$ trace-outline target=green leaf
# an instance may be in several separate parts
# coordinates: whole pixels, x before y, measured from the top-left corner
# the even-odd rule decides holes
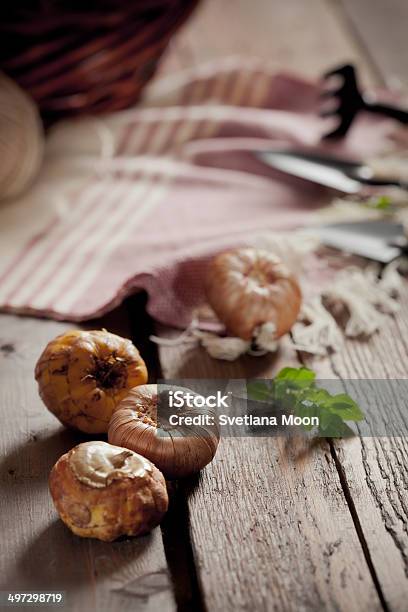
[[[289,383],[293,383],[297,387],[307,387],[313,384],[315,380],[316,375],[313,371],[307,368],[302,367],[298,368],[290,367],[286,367],[281,370],[276,376],[274,380],[277,381],[284,381]]]
[[[352,429],[344,422],[340,416],[331,413],[326,411],[322,411],[320,415],[319,426],[319,433],[322,437],[333,438],[353,437],[355,434]]]
[[[319,423],[320,421],[321,408],[317,404],[306,399],[302,400],[297,402],[294,411],[295,415],[302,418],[307,417],[315,417],[315,416],[319,417]],[[303,425],[303,429],[307,431],[311,431],[314,427],[313,425]]]
[[[274,398],[276,402],[280,404],[282,408],[289,410],[293,409],[296,403],[299,393],[310,389],[313,387],[315,378],[315,373],[307,368],[298,368],[288,367],[281,370],[274,379]]]
[[[257,401],[267,402],[273,400],[273,392],[271,386],[267,383],[263,381],[252,381],[247,383],[247,397],[252,400]]]
[[[360,421],[364,419],[364,415],[357,403],[349,396],[346,394],[339,394],[330,398],[330,403],[329,408],[332,413],[337,415],[344,420],[355,421]]]
[[[306,399],[311,402],[315,403],[322,407],[327,408],[332,398],[332,397],[328,391],[324,389],[320,389],[316,387],[312,387],[312,388],[304,390],[298,400]]]
[[[278,380],[275,384],[276,388],[275,392],[285,409],[291,410],[299,417],[312,417],[317,416],[319,420],[319,434],[328,437],[349,437],[355,433],[344,421],[360,421],[364,419],[364,415],[357,403],[346,393],[332,395],[325,389],[317,387],[315,383],[315,373],[305,368],[286,368],[277,376]],[[303,426],[306,431],[312,430],[313,426]]]
[[[282,409],[301,417],[319,417],[319,435],[326,437],[348,437],[354,435],[353,431],[344,421],[360,421],[364,419],[364,415],[357,403],[349,396],[344,393],[332,396],[326,389],[316,387],[316,375],[312,370],[302,367],[298,368],[286,367],[281,370],[271,382],[259,381],[252,381],[247,383],[247,394],[249,399],[278,405]],[[312,430],[314,426],[303,426],[306,431]]]

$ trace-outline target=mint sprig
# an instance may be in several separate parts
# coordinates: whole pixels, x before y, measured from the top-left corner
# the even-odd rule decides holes
[[[295,415],[303,418],[317,416],[319,420],[318,432],[321,437],[348,437],[354,434],[353,430],[347,425],[346,421],[358,422],[364,419],[364,414],[358,405],[348,394],[344,393],[333,395],[323,388],[319,388],[316,383],[316,375],[312,370],[302,367],[298,368],[286,367],[281,370],[272,381],[252,381],[247,384],[248,399],[275,404],[285,411],[291,411]],[[314,426],[303,425],[306,431],[312,431]]]

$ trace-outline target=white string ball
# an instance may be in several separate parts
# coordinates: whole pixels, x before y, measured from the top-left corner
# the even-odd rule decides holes
[[[0,201],[10,198],[14,198],[22,194],[38,174],[42,162],[44,149],[44,135],[42,123],[35,103],[17,84],[5,75],[0,72]]]

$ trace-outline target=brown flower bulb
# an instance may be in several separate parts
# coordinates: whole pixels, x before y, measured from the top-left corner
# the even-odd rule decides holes
[[[109,442],[134,450],[151,460],[168,478],[180,478],[196,473],[213,459],[218,445],[219,433],[214,411],[207,407],[190,407],[186,405],[179,409],[169,407],[169,392],[181,391],[183,394],[188,393],[197,398],[198,394],[185,388],[160,385],[142,385],[132,390],[120,404],[113,415],[109,426],[108,435]]]
[[[63,424],[74,427],[87,433],[99,433],[107,431],[110,418],[114,409],[130,389],[147,381],[147,370],[145,364],[138,351],[131,341],[105,331],[78,331],[68,332],[59,336],[49,343],[38,360],[35,370],[35,376],[38,383],[40,396],[47,407]]]
[[[266,323],[274,325],[276,339],[289,331],[297,318],[301,303],[301,293],[299,285],[294,276],[277,256],[267,251],[253,248],[240,248],[222,253],[215,257],[210,264],[206,281],[206,293],[208,301],[220,320],[224,323],[230,334],[248,341],[253,340],[256,330]]]
[[[148,532],[160,522],[168,507],[168,498],[165,480],[162,474],[150,461],[128,449],[120,448],[101,441],[93,441],[80,444],[61,457],[53,467],[49,480],[50,491],[56,508],[63,522],[76,534],[83,537],[92,537],[107,541],[111,541],[123,535],[135,536]]]

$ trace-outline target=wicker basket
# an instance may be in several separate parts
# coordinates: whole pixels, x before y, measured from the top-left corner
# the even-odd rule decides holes
[[[45,122],[49,123],[66,116],[101,113],[129,107],[137,101],[143,88],[153,75],[170,38],[192,11],[199,0],[102,0],[91,2],[69,2],[69,9],[66,0],[34,0],[22,2],[14,0],[14,4],[6,0],[6,6],[0,7],[0,68],[18,82],[22,88],[29,92],[38,104]]]

